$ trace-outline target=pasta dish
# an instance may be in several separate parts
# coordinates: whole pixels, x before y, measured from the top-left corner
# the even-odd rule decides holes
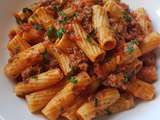
[[[24,98],[27,102],[27,106],[32,113],[40,112],[42,114],[49,120],[92,120],[100,117],[104,115],[108,116],[117,113],[128,110],[134,107],[141,101],[149,101],[154,99],[155,95],[155,89],[153,84],[157,79],[156,57],[155,50],[160,45],[160,34],[153,31],[152,23],[147,13],[143,7],[135,10],[130,10],[128,5],[118,0],[40,0],[29,7],[25,7],[20,11],[14,14],[17,25],[10,30],[9,35],[9,39],[7,46],[10,56],[7,64],[4,69],[7,76],[16,83],[15,88],[16,96]]]

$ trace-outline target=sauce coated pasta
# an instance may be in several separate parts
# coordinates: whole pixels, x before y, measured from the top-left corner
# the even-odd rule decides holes
[[[128,5],[118,0],[44,0],[33,4],[30,8],[26,7],[14,15],[18,26],[14,28],[9,32],[9,40],[7,47],[10,53],[10,57],[7,64],[4,69],[7,76],[17,83],[15,87],[16,95],[25,98],[29,109],[32,113],[36,112],[40,112],[49,120],[58,120],[62,119],[69,120],[92,120],[103,115],[110,115],[128,110],[136,106],[137,99],[144,101],[153,100],[156,92],[153,84],[157,79],[157,73],[155,49],[160,45],[160,34],[153,31],[152,25],[151,21],[144,8],[140,8],[136,10],[130,10]]]

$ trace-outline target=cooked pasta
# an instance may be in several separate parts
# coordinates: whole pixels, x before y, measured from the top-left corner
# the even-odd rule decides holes
[[[11,78],[15,78],[26,68],[33,65],[34,64],[38,62],[42,61],[42,53],[45,52],[45,45],[44,47],[43,43],[40,43],[30,48],[25,50],[22,52],[21,52],[14,57],[13,60],[6,65],[5,70],[6,75]]]
[[[153,30],[152,24],[150,18],[148,17],[146,12],[144,8],[140,8],[134,11],[134,12],[136,16],[136,18],[143,31],[145,34],[146,35],[152,32]]]
[[[97,43],[89,36],[87,34],[79,24],[75,23],[73,24],[73,28],[77,36],[80,37],[80,40],[76,40],[76,44],[81,48],[91,61],[94,62],[100,59],[101,59],[101,58],[104,53],[104,51],[100,48],[99,47]]]
[[[63,74],[60,70],[59,68],[55,68],[57,69],[50,70],[44,73],[42,73],[36,76],[30,77],[32,78],[28,78],[27,82],[21,82],[17,84],[15,90],[17,95],[21,96],[26,94],[40,90],[41,90],[48,87],[52,85],[54,85],[61,81],[63,78]]]
[[[114,48],[115,48],[116,44],[116,38],[115,40],[114,35],[111,29],[110,28],[108,17],[106,12],[104,8],[98,5],[96,5],[92,7],[93,11],[93,25],[95,30],[96,30],[98,38],[98,40],[100,44],[101,48],[105,49],[106,50],[110,50]]]
[[[19,35],[16,35],[8,44],[7,48],[8,48],[9,51],[10,49],[11,54],[14,55],[25,50],[31,46]]]
[[[108,12],[109,12],[112,17],[119,18],[123,17],[125,11],[124,10],[116,1],[112,0],[108,0],[107,2],[106,0],[105,7]]]
[[[54,26],[55,23],[53,18],[51,18],[53,17],[49,15],[46,11],[44,7],[41,7],[39,8],[34,12],[32,16],[30,16],[29,21],[28,19],[29,23],[31,23],[36,24],[34,23],[42,24],[46,30],[47,30],[50,25]]]
[[[129,85],[128,83],[128,91],[134,95],[134,96],[143,100],[152,100],[154,98],[155,94],[155,90],[152,84],[147,83],[141,80],[134,78],[130,83]]]
[[[109,115],[122,112],[130,109],[136,106],[136,100],[146,101],[153,100],[156,95],[156,90],[153,84],[158,78],[157,74],[156,57],[155,50],[160,44],[160,34],[154,30],[151,20],[143,7],[136,10],[130,10],[128,5],[118,0],[46,0],[37,2],[29,8],[25,7],[20,11],[14,14],[14,16],[18,25],[10,30],[9,35],[10,40],[7,45],[7,48],[10,54],[10,57],[7,64],[4,69],[6,75],[16,82],[15,88],[15,92],[18,97],[25,98],[29,109],[31,113],[41,112],[46,119],[51,120],[58,120],[62,119],[69,120],[92,120],[105,115]]]
[[[132,106],[133,108],[135,104],[134,101],[134,97],[132,95],[128,94],[122,94],[118,100],[112,105],[108,107],[108,109],[104,112],[107,112],[108,115],[110,111],[111,115],[112,113],[116,113],[124,111],[132,108]]]
[[[98,113],[99,112],[106,109],[106,108],[114,103],[119,99],[120,95],[118,91],[118,90],[110,88],[106,88],[108,89],[105,89],[101,91],[98,92],[93,98],[93,99],[85,103],[78,109],[77,114],[78,115],[80,119],[85,120],[91,120],[95,118]]]
[[[70,82],[71,81],[74,83],[69,83],[54,97],[53,98],[42,111],[42,112],[47,118],[51,120],[56,119],[57,119],[62,112],[73,103],[76,98],[76,94],[78,95],[83,90],[90,84],[92,80],[91,80],[89,76],[86,72],[82,72],[77,75],[78,76],[72,77],[70,78]]]
[[[25,99],[26,98],[29,109],[31,112],[35,112],[39,111],[46,106],[49,101],[55,96],[58,91],[59,91],[64,87],[65,83],[63,80],[60,84],[52,86],[43,90],[29,94],[30,95],[26,95]]]
[[[144,42],[141,47],[142,53],[143,54],[150,52],[156,48],[157,48],[160,43],[160,34],[155,32],[151,32],[153,33],[148,34],[144,40]]]
[[[50,46],[49,50],[52,55],[56,58],[58,62],[60,67],[63,71],[65,75],[67,75],[72,71],[72,67],[70,63],[70,59],[69,59],[68,55],[60,51],[60,50],[53,46]]]

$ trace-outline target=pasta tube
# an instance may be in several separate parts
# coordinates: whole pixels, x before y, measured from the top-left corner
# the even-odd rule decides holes
[[[18,54],[17,54],[13,60],[14,61],[12,61],[5,66],[5,72],[7,76],[14,79],[15,78],[25,69],[30,66],[36,63],[41,61],[43,59],[42,54],[43,52],[44,54],[45,48],[44,44],[40,43],[28,49],[23,51]]]
[[[16,95],[21,96],[22,96],[29,93],[44,89],[48,87],[56,84],[62,80],[63,76],[63,75],[60,69],[58,68],[56,68],[40,74],[36,76],[32,77],[27,80],[27,83],[23,82],[21,82],[17,84],[15,89],[16,93]]]
[[[81,120],[91,120],[95,118],[97,114],[98,113],[102,111],[103,110],[104,110],[114,103],[119,99],[120,95],[118,91],[119,90],[117,90],[113,88],[108,88],[103,90],[99,92],[98,92],[92,100],[85,103],[78,109],[77,114]]]
[[[74,82],[72,81],[72,82],[67,84],[56,96],[52,99],[42,111],[43,114],[50,120],[56,120],[62,112],[66,110],[72,103],[73,102],[74,102],[78,94],[83,90],[85,90],[85,89],[92,81],[88,74],[86,72],[82,72],[80,73],[76,76],[73,78],[71,79],[73,80],[74,78]]]
[[[143,9],[145,8],[140,8],[134,11],[134,12],[136,16],[136,19],[140,26],[141,26],[142,30],[143,31],[145,35],[147,35],[153,31],[153,29],[151,21],[148,16],[145,10]]]
[[[134,96],[143,100],[152,100],[155,95],[155,90],[153,85],[145,82],[141,80],[135,78],[131,80],[128,84],[128,91],[134,95]]]
[[[38,43],[43,41],[42,36],[38,31],[34,29],[30,29],[29,31],[24,31],[22,35],[22,38],[29,43],[37,44]]]
[[[74,48],[76,46],[74,42],[70,40],[69,39],[65,33],[62,38],[58,41],[56,41],[55,46],[55,47],[59,49],[65,53],[67,53],[67,50]]]
[[[64,73],[66,75],[67,75],[72,71],[72,67],[70,63],[70,60],[68,55],[62,52],[58,49],[51,45],[49,49],[49,52],[52,53],[50,54],[54,56],[58,63],[60,67]]]
[[[97,43],[90,37],[87,35],[87,34],[79,24],[75,23],[73,23],[74,33],[75,31],[76,36],[79,36],[80,38],[80,40],[75,40],[76,44],[79,46],[89,59],[93,62],[100,60],[104,54],[104,51],[100,48],[99,47]]]
[[[46,31],[48,28],[48,27],[52,25],[53,27],[55,23],[53,18],[47,13],[44,7],[41,7],[39,8],[34,12],[32,16],[29,17],[28,22],[31,23],[35,23],[42,24]]]
[[[48,102],[55,96],[57,92],[61,90],[64,86],[65,85],[64,82],[65,81],[61,82],[61,83],[54,86],[52,86],[43,90],[29,94],[30,95],[26,95],[25,99],[26,98],[29,109],[31,112],[36,112],[40,110],[47,105]]]
[[[9,42],[7,46],[7,47],[11,53],[13,55],[14,55],[25,50],[31,46],[23,39],[22,38],[21,36],[17,34],[14,38],[10,41]]]
[[[134,61],[134,60],[142,55],[141,49],[137,46],[139,45],[133,44],[130,42],[126,44],[124,49],[124,53],[121,57],[119,63],[120,64],[122,64],[126,62],[128,63]]]
[[[141,48],[142,52],[142,54],[145,54],[153,50],[159,46],[160,42],[160,34],[155,32],[151,32],[153,33],[148,34],[145,39],[143,43],[142,44]]]
[[[104,111],[108,114],[111,113],[118,113],[129,109],[133,107],[135,106],[133,105],[135,105],[133,96],[129,94],[122,94],[120,98],[112,105],[108,107],[109,108]]]
[[[157,70],[155,65],[150,65],[152,66],[144,66],[137,75],[138,77],[139,78],[147,82],[152,83],[156,81],[158,76],[157,75]]]
[[[62,117],[67,119],[68,120],[77,120],[78,118],[78,117],[76,113],[77,109],[83,104],[86,99],[87,98],[82,97],[78,97],[75,101],[73,105],[66,110],[62,115]]]
[[[122,18],[124,14],[124,12],[125,12],[123,8],[119,5],[118,4],[115,0],[107,0],[104,6],[106,10],[107,11],[108,11],[111,16],[115,18]]]
[[[102,49],[103,48],[105,50],[109,50],[113,49],[116,45],[116,38],[115,40],[114,35],[111,29],[110,28],[108,17],[106,12],[104,8],[99,5],[95,5],[92,7],[93,11],[93,15],[92,19],[93,23],[93,26],[97,33],[98,39],[98,41]]]
[[[69,7],[63,10],[63,12],[68,16],[73,16],[76,10],[71,7]]]

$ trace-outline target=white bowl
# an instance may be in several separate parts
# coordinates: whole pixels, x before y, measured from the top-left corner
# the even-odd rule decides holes
[[[24,7],[28,4],[30,4],[34,1],[30,0],[0,0],[0,67],[1,65],[0,72],[0,120],[44,120],[46,119],[39,115],[34,115],[30,113],[24,100],[19,98],[15,96],[14,89],[14,83],[11,82],[5,75],[3,70],[4,66],[7,62],[8,57],[8,53],[6,47],[8,40],[9,40],[7,34],[10,29],[14,24],[15,26],[15,21],[13,17],[13,13]],[[152,101],[148,102],[143,102],[138,105],[134,108],[128,111],[117,114],[109,118],[104,117],[100,120],[153,120],[160,120],[160,80],[158,80],[155,84],[157,94],[156,98]],[[160,1],[158,0],[122,0],[129,4],[132,9],[134,9],[140,7],[144,7],[147,11],[150,16],[154,26],[155,31],[159,31],[160,33]],[[159,69],[158,74],[159,79],[160,77],[160,60],[158,57],[158,62],[157,64]]]

